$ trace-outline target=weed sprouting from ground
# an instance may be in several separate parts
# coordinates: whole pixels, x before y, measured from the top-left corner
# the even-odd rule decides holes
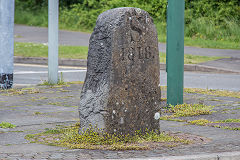
[[[44,132],[39,134],[26,136],[25,138],[34,142],[53,145],[66,147],[74,149],[78,148],[79,149],[90,149],[113,150],[142,150],[151,149],[151,146],[154,142],[154,146],[159,144],[162,146],[177,146],[183,144],[188,144],[192,142],[186,139],[182,139],[176,136],[172,136],[165,133],[156,132],[147,130],[144,132],[136,131],[134,135],[119,135],[106,133],[99,129],[90,126],[89,128],[83,131],[79,135],[79,124],[77,124],[69,127],[57,128],[52,130],[48,129]]]
[[[47,81],[43,81],[40,85],[39,83],[39,86],[49,86],[53,88],[59,88],[64,86],[68,87],[72,84],[82,84],[85,82],[81,81],[76,81],[68,82],[64,82],[63,77],[62,75],[62,78],[60,78],[57,84],[52,84]]]
[[[45,113],[40,112],[36,111],[38,112],[34,112],[33,115],[41,115]]]
[[[10,123],[6,122],[5,122],[1,122],[0,124],[0,128],[15,128],[17,126]]]
[[[38,84],[41,86],[63,86],[67,85],[67,81],[66,83],[63,78],[63,74],[61,71],[60,78],[58,80],[56,84],[52,83],[51,83],[48,81],[44,80],[42,84]]]

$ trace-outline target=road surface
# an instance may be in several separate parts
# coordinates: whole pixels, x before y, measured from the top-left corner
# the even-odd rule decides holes
[[[184,75],[184,87],[187,88],[220,89],[236,91],[240,91],[240,75],[238,74],[214,74],[194,72],[185,72]],[[40,84],[47,80],[48,73],[47,75],[48,70],[47,66],[39,65],[38,65],[15,64],[14,69],[14,85],[15,87],[19,86],[34,85]],[[74,67],[60,67],[59,70],[59,75],[63,74],[63,79],[65,82],[74,81],[84,81],[86,73],[86,68]],[[161,86],[166,86],[167,82],[167,75],[165,71],[161,71],[160,74],[160,82]]]
[[[17,25],[15,24],[14,32],[15,36],[15,41],[18,42],[26,42],[43,43],[47,43],[48,41],[48,29],[43,27],[34,27],[21,25]],[[59,44],[61,45],[82,46],[88,46],[89,44],[90,33],[78,32],[60,30],[59,33]],[[222,49],[215,49],[201,48],[185,46],[184,50],[185,54],[189,54],[207,56],[218,56],[240,58],[240,50]],[[166,52],[166,44],[160,43],[159,44],[159,48],[160,52]]]

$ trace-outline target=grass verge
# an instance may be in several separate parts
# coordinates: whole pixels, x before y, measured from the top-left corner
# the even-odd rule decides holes
[[[233,19],[229,19],[229,16],[224,18],[220,16],[224,22],[221,26],[215,24],[210,18],[201,16],[197,18],[190,17],[196,12],[189,11],[191,12],[187,14],[186,21],[191,21],[191,24],[186,24],[185,31],[185,36],[184,40],[186,46],[193,46],[205,48],[233,49],[240,49],[239,40],[239,25],[238,21]],[[98,14],[100,14],[99,10],[100,8],[95,9],[93,8],[87,11],[83,11],[82,5],[78,4],[70,10],[66,9],[60,9],[59,25],[60,29],[70,30],[75,31],[92,32]],[[16,6],[15,17],[15,23],[19,24],[23,24],[33,26],[38,26],[47,27],[48,19],[47,8],[43,8],[39,10],[35,10],[33,11],[29,10],[25,10],[25,7],[21,7],[21,4]],[[158,36],[159,42],[166,42],[166,27],[167,25],[165,21],[159,20],[163,18],[154,20],[159,35]],[[160,15],[156,16],[159,18]]]
[[[48,46],[44,44],[31,43],[27,43],[15,42],[14,47],[14,54],[15,56],[32,57],[47,57],[48,55]],[[88,47],[82,46],[59,46],[59,57],[62,58],[82,59],[86,59],[87,57]]]
[[[135,135],[129,136],[131,135],[121,135],[109,134],[98,129],[91,127],[81,134],[79,134],[79,123],[71,126],[53,129],[50,130],[48,129],[43,133],[27,135],[25,138],[29,140],[34,143],[39,143],[57,146],[67,147],[73,149],[89,149],[112,150],[143,150],[150,149],[161,146],[170,147],[177,146],[183,144],[188,144],[192,142],[188,140],[180,138],[179,137],[163,133],[159,133],[152,131],[146,131],[144,135],[142,132],[136,132]]]
[[[184,40],[184,45],[187,46],[192,46],[202,48],[209,48],[226,49],[236,49],[236,50],[240,49],[240,44],[237,42],[230,41],[224,40],[210,40],[206,39],[196,38],[185,37]]]
[[[14,54],[15,56],[30,57],[47,57],[48,55],[48,46],[43,44],[29,43],[27,43],[15,42],[14,48],[15,46]],[[60,58],[73,59],[87,59],[88,47],[82,46],[59,46],[59,56]],[[193,64],[202,63],[207,61],[218,60],[216,59],[227,58],[225,57],[218,57],[212,56],[210,57],[206,56],[202,56],[185,54],[184,57],[184,63],[187,64]],[[162,63],[166,63],[166,53],[160,53],[160,62]]]

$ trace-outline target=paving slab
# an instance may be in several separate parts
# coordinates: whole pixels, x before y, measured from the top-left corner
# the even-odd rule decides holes
[[[8,154],[12,155],[17,154],[27,154],[23,156],[25,156],[31,154],[35,154],[43,152],[47,152],[63,150],[63,148],[61,147],[57,147],[49,146],[41,144],[25,143],[21,143],[23,144],[15,144],[4,146],[5,147],[0,146],[0,153]],[[17,158],[19,158],[18,156]]]
[[[236,58],[230,57],[232,58],[225,58],[212,61],[210,61],[198,64],[198,65],[203,66],[214,67],[219,69],[223,69],[235,72],[239,72],[240,74],[239,70],[240,72],[240,58]]]
[[[181,134],[194,140],[196,143],[188,145],[183,145],[176,147],[164,147],[152,150],[134,151],[109,151],[97,150],[75,149],[69,149],[62,147],[50,146],[41,144],[31,143],[23,137],[29,134],[33,134],[43,132],[48,128],[54,128],[60,125],[70,125],[79,122],[77,107],[79,104],[80,91],[83,84],[73,84],[66,86],[59,86],[55,87],[43,86],[37,86],[31,89],[24,89],[22,94],[16,90],[11,92],[0,91],[0,121],[9,122],[16,125],[16,128],[4,129],[0,128],[0,159],[87,159],[172,159],[181,160],[194,159],[198,160],[216,159],[220,157],[221,160],[239,157],[240,149],[240,130],[229,130],[207,126],[188,125],[186,122],[166,121],[161,120],[160,125],[161,131]],[[211,96],[195,93],[194,94],[184,93],[184,103],[201,103],[215,106],[211,115],[205,115],[189,117],[183,117],[179,119],[188,121],[204,118],[212,121],[228,119],[239,119],[240,115],[240,98]],[[166,91],[162,89],[162,96],[166,98]],[[162,107],[167,106],[162,101]],[[39,92],[32,92],[36,90]],[[193,138],[201,137],[197,139]]]

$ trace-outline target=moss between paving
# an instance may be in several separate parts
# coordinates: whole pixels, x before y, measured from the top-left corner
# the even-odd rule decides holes
[[[51,130],[60,125],[67,126],[79,121],[78,114],[79,96],[82,84],[80,83],[75,83],[73,84],[67,84],[55,86],[39,86],[32,88],[15,89],[6,91],[0,91],[0,100],[1,104],[0,111],[1,116],[0,121],[5,121],[17,126],[15,127],[17,128],[6,130],[0,133],[0,138],[5,134],[14,135],[20,139],[13,142],[11,138],[0,142],[0,145],[11,145],[17,142],[20,143],[25,143],[28,141],[23,139],[25,135],[45,132],[47,128]],[[186,125],[186,122],[190,122],[194,120],[199,120],[204,119],[210,122],[229,123],[231,118],[231,123],[235,123],[239,124],[240,110],[240,99],[235,97],[224,97],[222,95],[210,95],[196,92],[189,92],[184,94],[184,101],[186,104],[190,104],[194,103],[207,106],[215,106],[209,108],[210,114],[187,115],[176,118],[173,117],[172,123],[179,127],[179,124]],[[203,134],[206,138],[196,134],[195,132],[188,132],[192,134],[185,134],[184,129],[176,135],[183,139],[193,141],[201,146],[204,142],[209,144],[213,143],[207,139],[213,135],[209,135]],[[154,145],[151,145],[158,149],[172,147],[176,147],[175,143],[166,143],[166,145],[161,145],[157,147]],[[163,112],[166,109],[162,109],[162,113],[162,117],[171,115],[171,112]],[[166,91],[162,87],[162,92],[163,98],[166,98]],[[171,128],[172,131],[168,133],[176,136],[175,129]],[[161,127],[162,131],[167,131],[167,127],[163,125]],[[166,123],[167,125],[169,119],[161,120],[161,123]],[[166,101],[162,101],[161,106],[164,108],[166,105]],[[207,127],[205,126],[197,126],[200,134],[201,127]],[[52,124],[50,128],[48,124]],[[185,143],[181,143],[180,146],[185,147],[181,145]],[[214,127],[211,128],[215,131]]]

